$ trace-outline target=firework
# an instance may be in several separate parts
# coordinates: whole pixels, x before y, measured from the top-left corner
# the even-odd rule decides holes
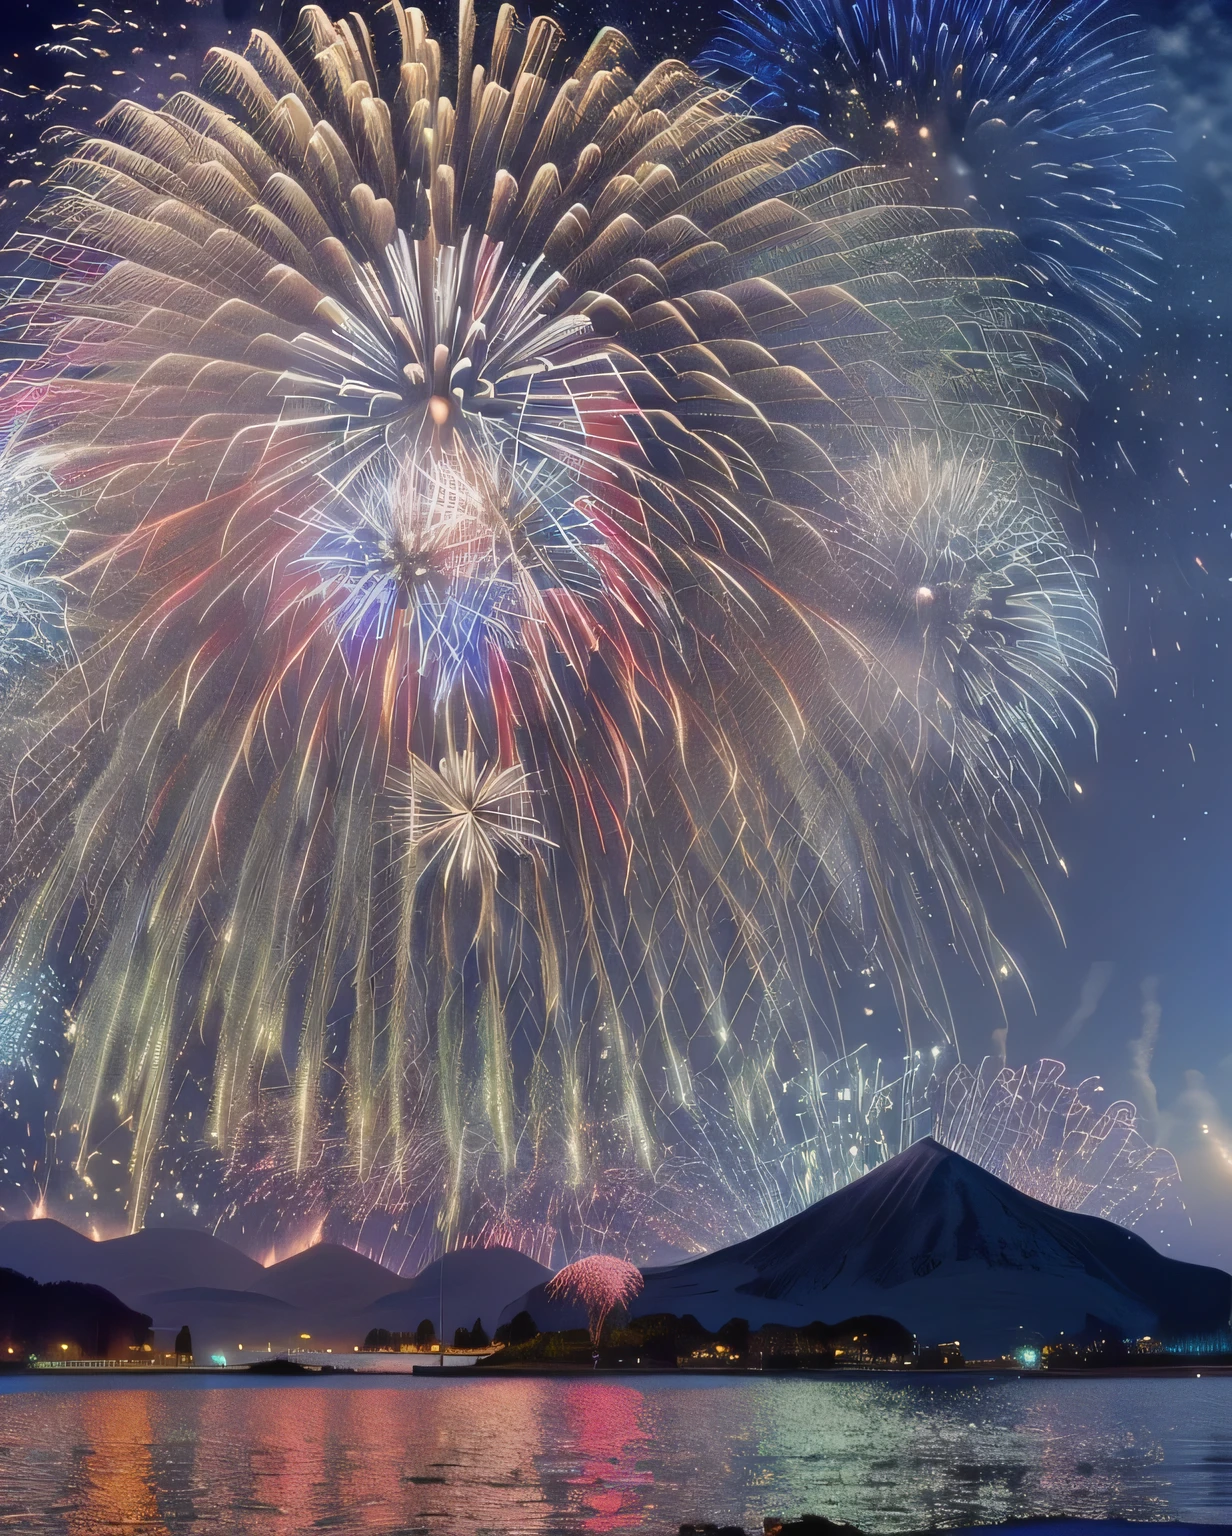
[[[14,1069],[33,1073],[34,1087],[38,1086],[38,1049],[47,1043],[43,1035],[50,1037],[53,1048],[61,1043],[57,1037],[63,1032],[65,1008],[64,987],[52,968],[48,966],[28,983],[20,983],[11,974],[0,977],[0,1075]]]
[[[1087,681],[1094,675],[1113,681],[1091,583],[1091,563],[1074,555],[1055,508],[1015,468],[994,464],[970,452],[939,455],[927,445],[915,444],[869,462],[856,475],[845,521],[849,537],[865,539],[869,551],[861,565],[877,574],[863,583],[863,603],[881,611],[886,636],[878,644],[904,708],[904,733],[917,730],[917,750],[952,766],[946,782],[953,793],[991,799],[1013,766],[1037,787],[1044,776],[1063,777],[1056,742],[1070,714],[1081,717]],[[914,613],[903,623],[904,593],[914,600]]]
[[[0,686],[6,690],[38,662],[59,660],[65,655],[64,595],[50,567],[62,544],[66,529],[65,514],[51,477],[16,450],[17,424],[0,450]]]
[[[610,1255],[599,1254],[576,1261],[558,1272],[546,1285],[545,1290],[549,1300],[578,1303],[586,1308],[592,1345],[599,1346],[606,1321],[616,1308],[628,1306],[644,1288],[643,1274],[633,1265]]]
[[[1063,1209],[1097,1215],[1130,1228],[1180,1198],[1180,1172],[1170,1151],[1151,1144],[1139,1129],[1136,1106],[1126,1099],[1100,1103],[1104,1090],[1097,1076],[1069,1084],[1064,1063],[1049,1058],[1014,1068],[986,1057],[976,1068],[960,1061],[945,1068],[943,1050],[911,1054],[895,1076],[863,1047],[828,1066],[807,1095],[803,1082],[794,1086],[801,1103],[811,1095],[814,1108],[805,1121],[810,1132],[792,1147],[780,1146],[777,1166],[771,1144],[762,1148],[762,1167],[775,1170],[774,1187],[782,1192],[780,1207],[748,1222],[750,1231],[762,1230],[883,1163],[928,1135],[1033,1197]]]
[[[1124,1099],[1096,1108],[1093,1100],[1103,1090],[1096,1077],[1066,1085],[1064,1063],[1045,1059],[1030,1067],[1010,1068],[986,1059],[975,1070],[961,1063],[950,1072],[937,1099],[935,1133],[937,1139],[1035,1198],[1064,1209],[1103,1217],[1131,1227],[1178,1196],[1180,1173],[1172,1153],[1147,1142],[1138,1129],[1136,1106]]]
[[[840,1053],[826,1011],[831,972],[868,950],[906,1017],[937,995],[929,910],[952,914],[943,932],[1000,980],[1012,967],[987,924],[978,888],[999,857],[1050,858],[1036,803],[1082,689],[1109,672],[1084,575],[1055,517],[1071,331],[1014,278],[1016,239],[905,195],[803,125],[768,133],[725,91],[671,60],[638,77],[625,39],[605,29],[572,69],[558,25],[501,8],[482,63],[466,5],[451,63],[418,13],[390,3],[368,27],[306,8],[284,50],[258,31],[243,55],[213,51],[196,92],[114,107],[96,132],[76,134],[12,254],[46,275],[13,297],[7,318],[25,353],[8,390],[39,392],[20,451],[77,499],[59,571],[79,660],[21,729],[6,872],[11,962],[27,972],[67,933],[86,971],[60,1113],[62,1153],[82,1171],[103,1136],[129,1145],[128,1220],[181,1179],[192,1148],[229,1188],[389,1215],[446,1243],[481,1227],[595,1237],[660,1199],[704,1222],[726,1146],[793,1141],[799,1108],[784,1088]]]
[[[1152,264],[1176,193],[1158,180],[1169,157],[1163,147],[1158,108],[1150,102],[1153,74],[1137,24],[1112,0],[928,0],[903,5],[896,0],[738,0],[701,61],[732,81],[748,81],[747,93],[758,108],[790,121],[810,122],[864,160],[885,161],[943,202],[977,209],[995,225],[1014,228],[1023,241],[1022,267],[1041,288],[1102,325],[1128,325],[1143,277]]]

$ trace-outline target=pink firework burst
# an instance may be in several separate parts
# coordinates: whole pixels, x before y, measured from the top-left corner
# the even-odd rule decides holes
[[[632,1264],[608,1255],[595,1255],[570,1264],[556,1274],[545,1288],[549,1299],[578,1302],[586,1306],[592,1343],[598,1346],[606,1320],[617,1306],[626,1306],[642,1291],[644,1282],[641,1272]]]

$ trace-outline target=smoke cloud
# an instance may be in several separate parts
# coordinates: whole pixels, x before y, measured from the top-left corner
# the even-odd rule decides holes
[[[1130,1068],[1135,1085],[1139,1124],[1145,1136],[1154,1143],[1159,1141],[1159,1105],[1157,1089],[1151,1074],[1152,1061],[1160,1027],[1161,1007],[1158,998],[1158,977],[1145,977],[1141,984],[1142,1003],[1141,1008],[1142,1027],[1140,1035],[1129,1042]]]
[[[1107,961],[1097,961],[1091,964],[1081,987],[1078,1004],[1058,1034],[1056,1044],[1059,1049],[1069,1045],[1095,1013],[1115,971],[1114,963]]]

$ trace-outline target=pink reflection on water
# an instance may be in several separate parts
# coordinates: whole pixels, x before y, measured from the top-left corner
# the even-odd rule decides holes
[[[654,1485],[653,1472],[637,1469],[636,1460],[641,1448],[650,1438],[642,1423],[646,1400],[642,1391],[626,1386],[587,1382],[569,1386],[565,1394],[566,1421],[585,1460],[578,1472],[567,1480],[581,1489],[582,1504],[593,1513],[583,1521],[586,1531],[606,1532],[642,1524],[645,1490]]]
[[[321,1467],[328,1453],[330,1404],[326,1396],[294,1389],[287,1391],[272,1390],[211,1392],[165,1402],[170,1414],[184,1408],[197,1445],[196,1473],[222,1518],[234,1519],[236,1531],[254,1526],[275,1536],[284,1536],[309,1528],[319,1513]],[[219,1454],[221,1447],[228,1447],[227,1465]],[[242,1458],[236,1458],[230,1447],[241,1446]]]
[[[323,1520],[355,1533],[387,1531],[392,1523],[431,1521],[433,1530],[466,1531],[476,1510],[499,1527],[503,1520],[520,1527],[543,1512],[543,1491],[522,1476],[540,1449],[543,1384],[513,1381],[477,1384],[474,1391],[446,1386],[316,1390],[298,1385],[211,1393],[212,1404],[200,1418],[199,1474],[203,1484],[228,1489],[236,1530],[260,1532],[262,1536],[298,1536]],[[216,1483],[206,1463],[211,1447],[225,1448],[231,1468],[220,1467]]]
[[[30,1536],[98,1536],[113,1530],[148,1536],[308,1536],[314,1529],[347,1536],[422,1530],[434,1536],[572,1531],[620,1536],[717,1515],[755,1524],[767,1509],[809,1509],[871,1529],[918,1529],[1049,1513],[1101,1517],[1228,1519],[1227,1424],[1232,1423],[1232,1381],[990,1382],[972,1377],[943,1390],[926,1382],[735,1380],[692,1383],[586,1377],[390,1383],[359,1378],[259,1384],[211,1378],[134,1388],[125,1381],[0,1380],[0,1527]]]

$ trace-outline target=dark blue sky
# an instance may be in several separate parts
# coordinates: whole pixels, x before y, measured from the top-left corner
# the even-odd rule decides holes
[[[1079,424],[1080,500],[1094,539],[1102,579],[1104,620],[1120,683],[1117,699],[1099,705],[1099,756],[1075,756],[1074,775],[1084,792],[1053,818],[1071,876],[1051,887],[1068,941],[1064,950],[1019,903],[1003,927],[1030,980],[1038,1011],[1015,1010],[1010,1055],[1025,1056],[1052,1049],[1094,964],[1106,963],[1107,986],[1093,1014],[1061,1052],[1075,1069],[1101,1072],[1109,1088],[1134,1098],[1149,1117],[1151,1084],[1134,1071],[1130,1042],[1143,1035],[1144,985],[1158,997],[1158,1038],[1149,1068],[1159,1101],[1158,1134],[1178,1153],[1185,1168],[1200,1253],[1232,1261],[1232,1166],[1222,1153],[1232,1112],[1232,947],[1228,943],[1232,824],[1232,522],[1228,307],[1232,244],[1232,11],[1201,5],[1157,7],[1146,13],[1161,69],[1160,98],[1170,111],[1180,205],[1142,333],[1096,386]]]

